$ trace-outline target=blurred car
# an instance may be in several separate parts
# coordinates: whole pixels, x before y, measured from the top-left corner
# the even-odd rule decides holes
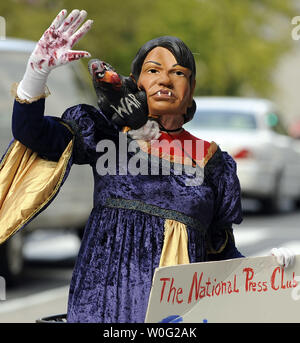
[[[289,125],[288,130],[288,132],[290,136],[296,139],[300,139],[300,120],[297,120],[293,122]]]
[[[260,200],[264,210],[273,213],[278,211],[281,199],[285,198],[294,201],[298,201],[300,197],[300,142],[289,136],[283,124],[279,112],[274,103],[266,99],[254,98],[226,97],[195,97],[197,109],[193,120],[185,125],[186,129],[198,138],[216,142],[223,151],[227,151],[235,160],[237,164],[237,173],[241,184],[242,196]]]
[[[92,207],[92,193],[93,187],[91,169],[87,166],[73,166],[70,174],[60,192],[52,204],[23,230],[15,235],[0,247],[0,275],[5,276],[8,281],[16,278],[21,273],[23,262],[22,248],[24,234],[38,228],[64,229],[69,228],[76,230],[82,230]],[[0,40],[0,150],[1,157],[12,139],[11,126],[11,120],[12,108],[14,100],[10,93],[12,84],[21,80],[25,70],[28,58],[35,46],[35,42],[11,38]],[[46,101],[45,114],[60,117],[66,108],[81,103],[96,104],[96,99],[84,67],[81,62],[75,61],[52,72],[47,83],[51,94]]]

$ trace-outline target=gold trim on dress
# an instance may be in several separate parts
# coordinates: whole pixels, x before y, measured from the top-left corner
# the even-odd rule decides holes
[[[215,250],[212,246],[210,242],[209,241],[208,246],[207,253],[210,254],[218,254],[222,252],[225,248],[228,242],[228,233],[226,229],[225,231],[226,237],[224,242],[218,250]]]
[[[30,104],[43,98],[45,98],[49,96],[51,94],[47,86],[46,85],[46,89],[45,93],[42,94],[38,96],[34,97],[29,100],[24,99],[20,99],[17,94],[17,90],[19,83],[13,83],[13,84],[11,88],[11,93],[15,98],[16,101],[22,104],[24,103],[26,104]]]
[[[12,235],[29,222],[34,216],[46,206],[57,193],[62,183],[73,148],[73,140],[69,143],[58,162],[49,161],[42,158],[36,153],[19,142],[15,140],[10,147],[4,157],[0,165],[0,245]]]
[[[203,161],[203,165],[204,167],[207,163],[217,150],[218,149],[218,145],[213,141],[212,141],[208,149],[206,156],[204,156]]]

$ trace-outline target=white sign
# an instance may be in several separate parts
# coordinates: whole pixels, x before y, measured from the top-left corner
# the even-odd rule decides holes
[[[197,263],[157,268],[154,277],[145,322],[177,322],[190,323],[213,322],[300,322],[300,255],[298,255],[291,267],[284,269],[277,264],[274,256],[243,258],[213,262]]]

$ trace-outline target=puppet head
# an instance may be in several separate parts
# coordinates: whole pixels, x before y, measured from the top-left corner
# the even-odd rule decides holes
[[[195,83],[196,69],[194,57],[192,53],[182,40],[176,37],[170,36],[162,36],[149,41],[142,46],[139,50],[134,59],[131,66],[131,73],[133,78],[138,81],[142,68],[144,60],[150,51],[157,47],[162,47],[168,49],[173,55],[180,66],[187,68],[191,71],[190,82],[191,87]],[[184,114],[184,121],[185,123],[192,120],[196,109],[196,105],[194,99],[191,106],[187,108],[187,113]]]

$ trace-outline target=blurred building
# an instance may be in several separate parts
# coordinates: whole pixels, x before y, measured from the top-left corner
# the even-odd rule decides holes
[[[285,116],[285,120],[287,125],[292,127],[294,134],[298,132],[300,138],[300,128],[298,123],[300,120],[300,39],[293,42],[293,49],[287,54],[283,56],[273,76],[275,85],[277,89],[273,95],[272,100],[278,104]],[[287,39],[293,39],[290,35]]]

